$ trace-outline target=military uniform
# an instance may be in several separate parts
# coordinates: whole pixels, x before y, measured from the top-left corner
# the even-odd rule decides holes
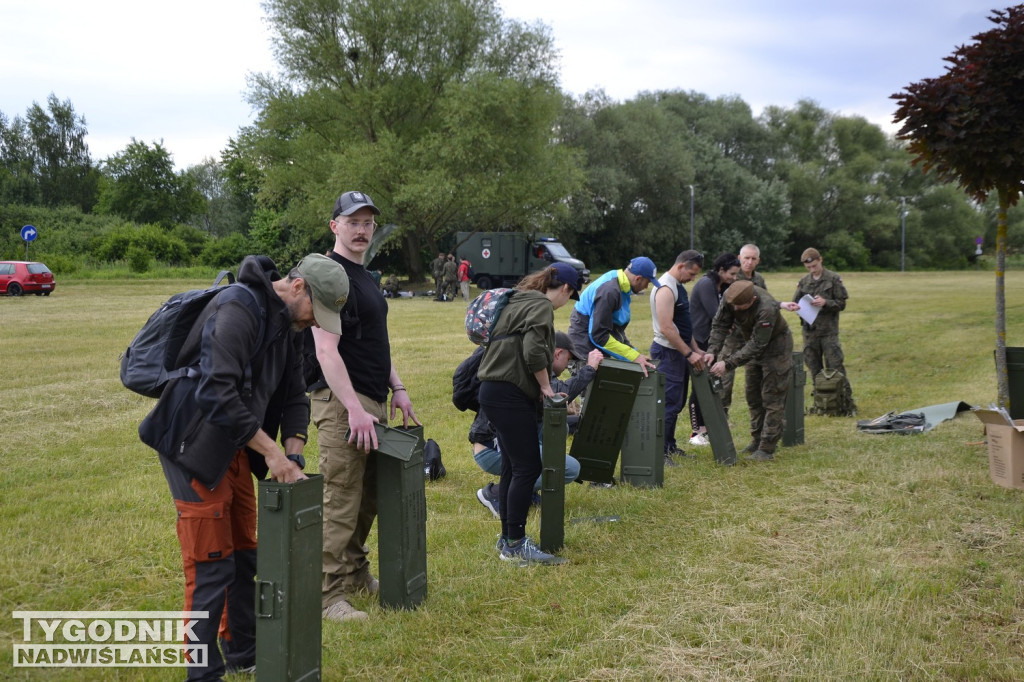
[[[435,300],[443,300],[443,277],[444,267],[446,260],[443,256],[439,256],[431,262],[431,274],[434,282],[435,294]]]
[[[823,268],[821,275],[816,281],[811,274],[807,274],[799,281],[793,298],[794,302],[799,302],[804,295],[822,297],[827,302],[820,309],[813,325],[809,325],[801,319],[803,338],[803,357],[812,379],[825,367],[838,370],[847,376],[846,391],[852,402],[852,393],[844,365],[844,356],[838,336],[839,330],[839,312],[845,309],[848,295],[841,277],[836,273]]]
[[[454,300],[457,283],[457,266],[453,260],[446,260],[443,267],[443,286],[444,296],[449,300]]]
[[[753,293],[757,297],[752,306],[745,310],[736,310],[724,298],[712,323],[709,352],[726,363],[726,370],[733,370],[746,364],[746,397],[750,410],[752,447],[771,455],[782,435],[785,421],[785,406],[792,374],[792,336],[778,304],[763,287],[753,286]],[[745,343],[738,349],[732,352],[723,348],[730,330],[737,330]]]
[[[732,392],[735,376],[735,371],[730,369],[721,379],[721,399],[724,410],[728,415],[732,399]],[[735,329],[727,338],[723,349],[723,353],[731,355],[741,348],[745,344],[744,337]],[[756,286],[766,290],[766,286],[762,275],[755,270],[750,278],[740,269],[737,274],[736,281],[742,281],[749,280]]]
[[[400,289],[399,281],[394,274],[388,276],[384,283],[383,288],[388,297],[392,298],[396,298]]]

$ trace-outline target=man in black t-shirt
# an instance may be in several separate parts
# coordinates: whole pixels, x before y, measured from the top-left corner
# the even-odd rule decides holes
[[[319,328],[312,331],[323,381],[310,387],[312,418],[318,430],[320,472],[324,479],[323,560],[322,604],[324,617],[338,621],[366,618],[366,613],[354,608],[348,598],[358,592],[378,592],[378,582],[370,572],[365,543],[376,515],[377,461],[373,451],[378,445],[373,423],[387,424],[387,392],[392,391],[390,418],[394,420],[396,409],[402,412],[404,425],[418,424],[407,392],[391,362],[387,323],[388,303],[362,262],[376,225],[374,217],[380,213],[368,195],[360,192],[346,192],[337,200],[330,225],[336,243],[328,256],[342,265],[349,278],[350,295],[341,313],[341,337]]]

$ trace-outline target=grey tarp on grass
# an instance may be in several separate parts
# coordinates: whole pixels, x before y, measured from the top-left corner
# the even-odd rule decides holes
[[[871,420],[861,420],[857,422],[857,429],[862,432],[875,434],[888,433],[919,433],[931,430],[943,421],[952,420],[959,412],[973,409],[970,405],[962,401],[947,403],[918,408],[897,413],[891,412]]]

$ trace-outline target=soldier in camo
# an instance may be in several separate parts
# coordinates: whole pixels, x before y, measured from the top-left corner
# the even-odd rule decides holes
[[[763,289],[767,290],[763,276],[755,271],[760,261],[760,250],[755,244],[746,244],[740,249],[739,256],[741,266],[735,281],[746,280]],[[732,398],[732,392],[735,375],[734,370],[729,370],[721,379],[722,390],[721,395],[723,408],[728,416]],[[722,352],[729,355],[734,353],[744,345],[744,338],[739,332],[734,330],[727,338]]]
[[[847,379],[845,387],[850,406],[853,406],[852,391],[844,365],[844,355],[839,339],[839,313],[845,309],[848,295],[841,277],[836,273],[823,268],[822,257],[815,248],[807,248],[800,257],[808,272],[799,282],[792,300],[798,303],[804,295],[810,296],[819,311],[813,326],[801,320],[803,336],[803,357],[812,380],[825,367],[839,370]]]
[[[793,340],[787,323],[781,313],[780,305],[764,289],[746,281],[737,281],[727,289],[713,321],[708,353],[703,360],[711,366],[710,373],[720,377],[730,370],[746,364],[745,391],[750,411],[752,441],[744,451],[750,453],[747,459],[758,461],[770,461],[783,432],[785,421],[785,406],[791,380]],[[722,348],[731,329],[738,329],[744,340],[744,345],[734,352],[727,352]]]

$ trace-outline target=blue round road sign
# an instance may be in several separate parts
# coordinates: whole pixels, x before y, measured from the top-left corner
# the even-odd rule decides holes
[[[29,242],[34,241],[36,238],[38,233],[35,227],[31,225],[25,225],[21,230],[21,237],[24,241]]]

